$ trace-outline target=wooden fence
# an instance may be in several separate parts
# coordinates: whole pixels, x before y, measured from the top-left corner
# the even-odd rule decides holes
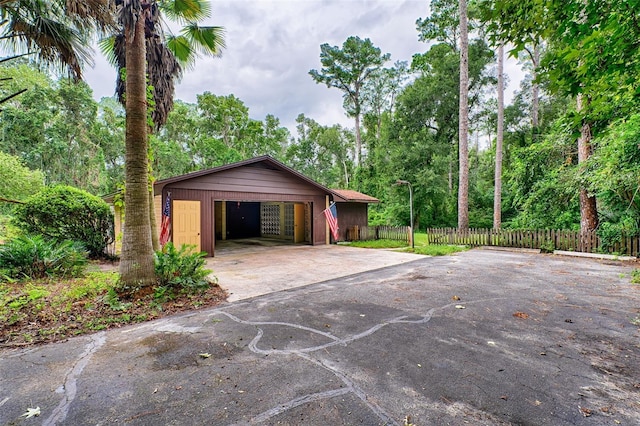
[[[638,257],[640,249],[640,237],[622,237],[618,242],[604,246],[601,238],[597,236],[596,232],[591,232],[581,235],[580,231],[544,230],[469,229],[460,231],[455,228],[440,228],[438,229],[427,229],[427,241],[431,244],[451,244],[475,246],[493,246],[538,249],[545,251],[562,250],[582,252],[612,253]]]
[[[384,239],[399,241],[403,241],[410,243],[411,234],[410,227],[406,226],[399,227],[387,226],[354,226],[347,229],[346,239],[349,241],[364,241]]]

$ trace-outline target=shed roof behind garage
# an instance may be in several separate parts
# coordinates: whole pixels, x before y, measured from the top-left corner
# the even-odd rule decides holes
[[[335,201],[355,202],[364,203],[378,203],[379,201],[378,199],[354,190],[336,189],[332,189],[331,192],[335,195],[341,199]]]

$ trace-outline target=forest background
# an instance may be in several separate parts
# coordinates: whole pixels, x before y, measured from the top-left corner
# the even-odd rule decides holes
[[[469,83],[469,227],[493,226],[495,184],[500,180],[502,227],[524,229],[581,229],[581,193],[593,199],[597,209],[598,231],[602,236],[637,235],[639,218],[640,115],[638,111],[640,72],[638,1],[595,1],[586,6],[581,1],[470,2]],[[411,63],[391,63],[370,41],[351,36],[342,46],[326,46],[322,51],[317,72],[308,77],[329,85],[330,64],[354,75],[354,58],[368,58],[357,96],[343,87],[345,103],[340,107],[359,124],[355,128],[322,124],[300,113],[294,135],[276,117],[268,114],[263,120],[252,119],[241,98],[205,92],[197,96],[197,103],[177,102],[161,130],[150,135],[150,167],[155,178],[164,178],[265,154],[270,155],[327,187],[356,189],[383,201],[370,209],[370,224],[408,225],[407,189],[393,185],[399,179],[411,182],[414,192],[416,229],[457,226],[460,61],[458,1],[436,0],[431,2],[432,16],[417,19],[417,35],[429,48],[414,55]],[[90,87],[40,71],[24,58],[2,63],[3,94],[28,90],[2,104],[0,119],[0,198],[22,201],[43,185],[63,183],[100,195],[117,192],[124,183],[125,113],[115,97],[94,101]],[[512,103],[504,108],[502,172],[496,177],[496,141],[498,124],[497,53],[501,43],[518,56],[528,73]],[[579,142],[587,137],[587,157],[579,153]],[[0,202],[0,213],[9,214],[12,205]],[[339,56],[352,48],[353,55]]]

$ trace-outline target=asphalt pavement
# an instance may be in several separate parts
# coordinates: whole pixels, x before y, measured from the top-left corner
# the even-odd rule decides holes
[[[474,250],[447,257],[423,258],[367,271],[228,303],[221,306],[42,346],[0,351],[0,424],[23,425],[402,425],[408,422],[417,425],[639,425],[640,415],[640,286],[629,283],[634,264],[534,254]],[[288,252],[289,261],[296,263],[296,250]],[[347,265],[348,256],[340,256]]]

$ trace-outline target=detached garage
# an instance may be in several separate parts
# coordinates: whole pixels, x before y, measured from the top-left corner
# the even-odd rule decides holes
[[[340,230],[339,239],[343,240],[347,229],[352,226],[367,226],[367,204],[378,202],[375,198],[350,190],[330,190],[267,155],[227,165],[157,181],[154,185],[156,216],[159,224],[168,198],[171,229],[171,239],[175,245],[192,244],[213,257],[217,240],[259,238],[273,238],[294,243],[317,245],[330,243],[330,232],[323,212],[332,202],[336,203]]]

